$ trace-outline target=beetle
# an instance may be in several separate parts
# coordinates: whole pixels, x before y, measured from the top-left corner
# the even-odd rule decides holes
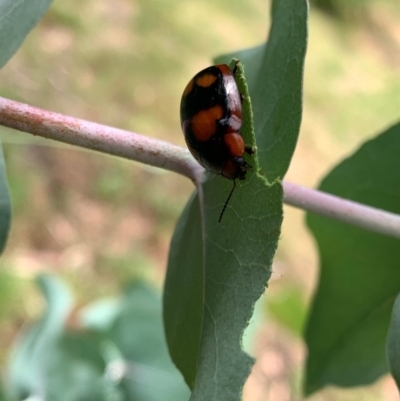
[[[233,187],[224,206],[220,216],[220,221],[236,185],[236,179],[244,180],[248,169],[252,167],[242,158],[245,152],[253,154],[252,148],[245,145],[240,129],[242,125],[242,97],[237,86],[234,76],[236,68],[232,71],[227,64],[219,64],[204,69],[195,75],[189,82],[183,92],[180,107],[180,116],[182,128],[188,148],[192,155],[205,169],[234,181]]]

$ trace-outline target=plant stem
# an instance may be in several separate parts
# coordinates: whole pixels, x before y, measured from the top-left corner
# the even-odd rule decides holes
[[[363,228],[367,230],[394,237],[400,239],[400,215],[392,213],[379,209],[342,198],[320,191],[307,188],[288,182],[283,182],[284,194],[284,202],[289,205],[311,212]]]
[[[196,184],[200,183],[204,170],[193,158],[186,149],[158,140],[127,131],[90,122],[41,109],[0,97],[0,125],[19,130],[31,134],[73,145],[133,160],[172,171],[188,177]],[[379,233],[400,238],[400,216],[389,212],[364,205],[315,190],[305,188],[292,183],[284,182],[284,202],[289,205]]]
[[[123,130],[83,120],[52,112],[0,97],[0,125],[19,130],[37,136],[92,150],[133,160],[157,167],[163,168],[183,175],[190,178],[195,182],[199,181],[204,169],[194,161],[188,150],[166,142]]]

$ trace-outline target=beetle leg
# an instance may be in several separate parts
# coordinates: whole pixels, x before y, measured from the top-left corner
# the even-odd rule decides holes
[[[232,71],[232,72],[235,77],[238,67],[238,65],[240,61],[238,59],[235,63],[234,67]]]
[[[245,146],[245,152],[251,156],[255,154],[256,152],[256,148],[252,146]]]

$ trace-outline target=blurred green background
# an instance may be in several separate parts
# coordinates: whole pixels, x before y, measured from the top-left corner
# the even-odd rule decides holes
[[[50,10],[28,37],[18,52],[0,72],[0,93],[4,96],[50,110],[155,137],[185,146],[179,123],[179,102],[184,86],[197,71],[211,64],[214,56],[259,44],[266,39],[269,22],[269,2],[264,0],[230,1],[116,0],[112,2],[55,0]],[[42,271],[57,273],[73,286],[78,300],[78,308],[99,297],[115,294],[126,281],[133,277],[145,277],[161,288],[167,259],[169,243],[175,223],[193,189],[192,183],[183,177],[119,159],[39,140],[28,135],[2,129],[14,217],[7,249],[1,260],[0,279],[0,364],[5,361],[9,347],[22,325],[37,316],[44,304],[31,280]],[[306,61],[303,122],[298,146],[287,179],[313,188],[330,168],[362,143],[399,119],[400,89],[400,8],[397,0],[315,0],[311,7],[309,50]],[[245,401],[266,399],[297,400],[305,351],[299,336],[317,275],[318,259],[312,239],[304,227],[304,212],[286,207],[281,241],[268,291],[268,306],[262,310],[270,316],[254,349],[259,360],[245,388]],[[397,393],[391,379],[385,378],[374,386],[356,390],[329,389],[311,400],[397,400]]]

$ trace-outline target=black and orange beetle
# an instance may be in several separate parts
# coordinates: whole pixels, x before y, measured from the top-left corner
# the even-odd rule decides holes
[[[189,81],[182,95],[180,110],[181,124],[187,145],[192,155],[205,169],[229,179],[234,180],[234,185],[221,213],[220,221],[236,184],[236,179],[244,180],[250,166],[243,158],[244,152],[252,154],[252,148],[246,147],[240,131],[242,123],[242,100],[234,76],[234,72],[225,63],[206,68],[198,73]]]

